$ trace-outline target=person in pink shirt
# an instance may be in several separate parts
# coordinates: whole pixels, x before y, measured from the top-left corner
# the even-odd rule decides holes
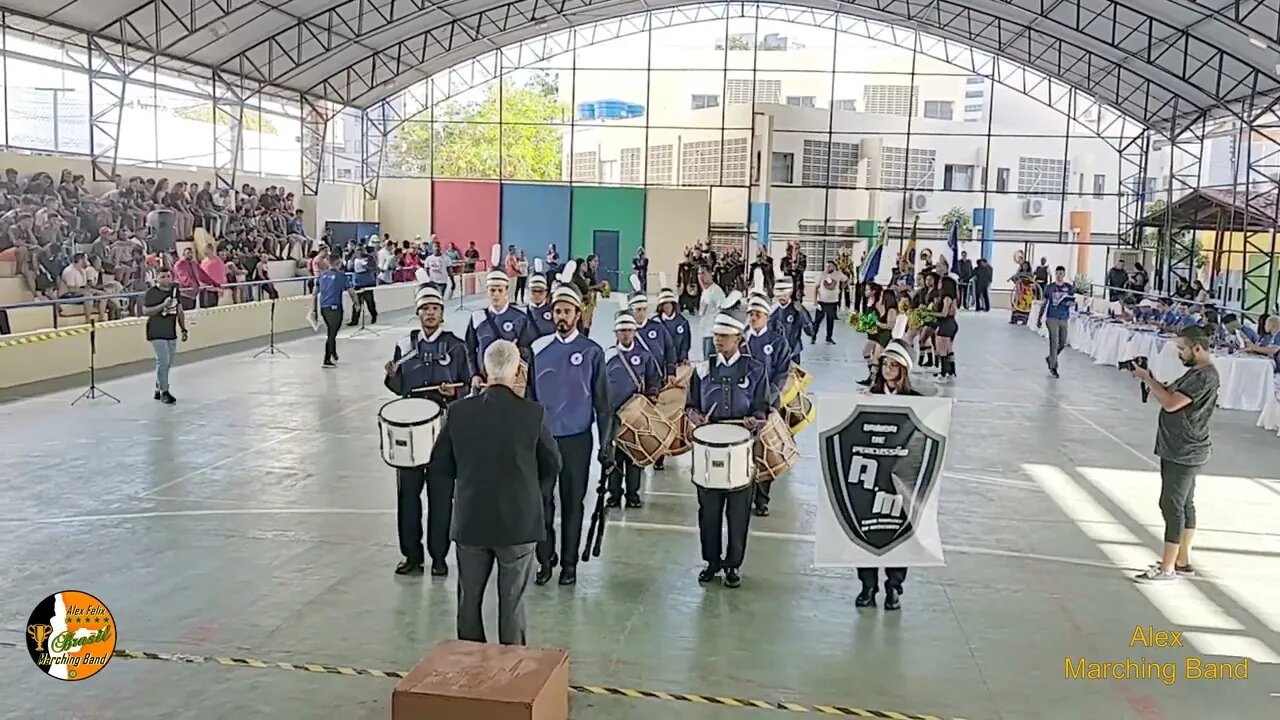
[[[183,250],[182,258],[174,263],[173,270],[175,279],[181,289],[180,299],[184,309],[189,310],[196,308],[196,299],[202,288],[214,286],[213,281],[194,259],[194,250],[189,247]]]
[[[204,307],[212,307],[218,305],[222,289],[227,283],[227,269],[225,261],[219,256],[216,246],[210,244],[206,257],[201,261],[200,268],[204,273],[212,287],[204,289],[205,297]]]

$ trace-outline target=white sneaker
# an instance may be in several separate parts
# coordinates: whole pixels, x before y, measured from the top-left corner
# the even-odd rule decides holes
[[[1135,582],[1159,584],[1165,583],[1181,579],[1179,575],[1173,571],[1167,572],[1162,572],[1157,564],[1134,577]]]

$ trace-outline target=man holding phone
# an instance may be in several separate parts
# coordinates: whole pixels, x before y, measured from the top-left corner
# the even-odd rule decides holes
[[[172,404],[177,401],[170,392],[169,373],[176,352],[179,328],[182,341],[187,341],[188,335],[184,312],[179,299],[180,288],[174,281],[171,269],[162,266],[157,273],[156,284],[147,290],[143,298],[143,312],[146,317],[146,337],[152,346],[156,364],[156,382],[154,398],[166,404]]]

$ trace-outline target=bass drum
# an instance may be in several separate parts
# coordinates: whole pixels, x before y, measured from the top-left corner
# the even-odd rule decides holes
[[[619,428],[616,438],[617,447],[633,462],[640,467],[649,467],[665,456],[667,449],[678,434],[676,426],[659,412],[656,406],[644,395],[635,395],[622,405],[617,414]]]
[[[787,423],[777,411],[771,411],[768,418],[756,439],[754,449],[754,457],[758,474],[757,482],[777,480],[798,462],[799,452]]]
[[[681,365],[676,368],[675,376],[659,394],[657,404],[657,411],[670,421],[675,429],[675,434],[666,451],[666,457],[673,457],[685,454],[691,449],[691,430],[686,415],[686,403],[689,383],[693,370],[692,365]]]

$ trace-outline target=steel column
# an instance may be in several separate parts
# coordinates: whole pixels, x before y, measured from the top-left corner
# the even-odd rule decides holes
[[[336,113],[329,103],[315,100],[304,95],[300,97],[302,113],[302,136],[301,169],[303,196],[317,196],[322,176],[322,170],[329,121]]]

